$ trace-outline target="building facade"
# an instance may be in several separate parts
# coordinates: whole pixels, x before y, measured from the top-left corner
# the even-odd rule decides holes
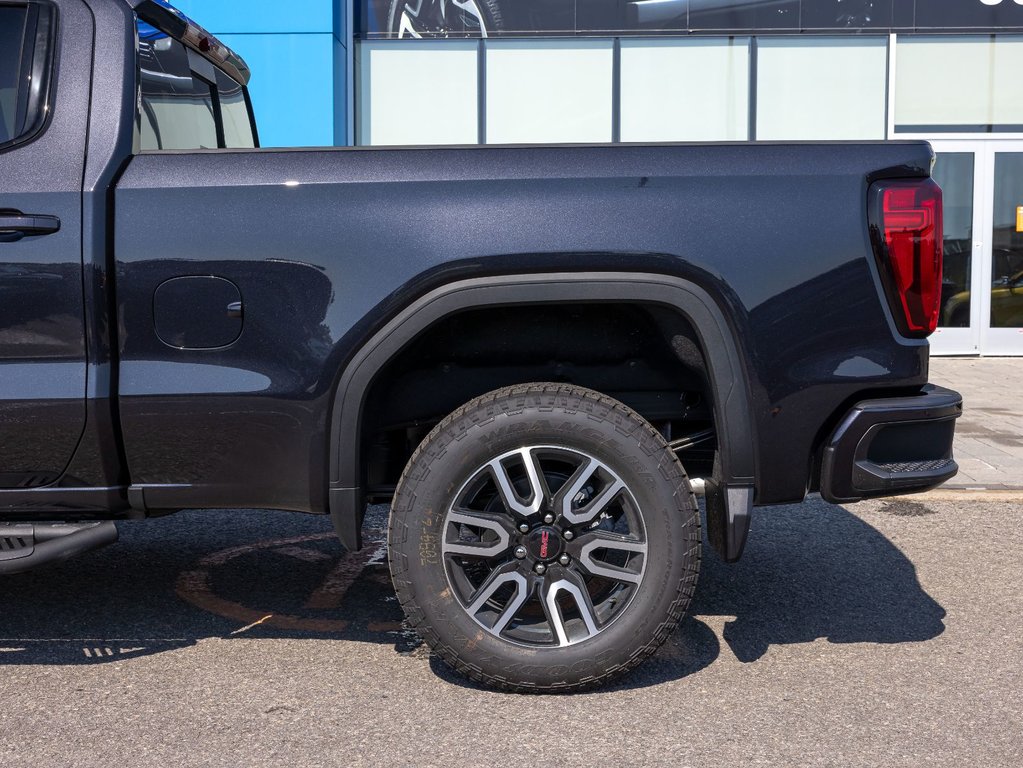
[[[934,172],[945,194],[945,265],[941,327],[932,340],[934,352],[950,354],[1023,354],[1023,35],[1023,0],[304,0],[283,4],[263,0],[180,0],[179,7],[238,51],[252,66],[251,94],[264,146],[370,145],[430,145],[492,143],[886,140],[925,138],[938,153]]]

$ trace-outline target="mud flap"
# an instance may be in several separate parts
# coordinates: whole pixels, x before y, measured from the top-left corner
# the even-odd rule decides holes
[[[742,555],[749,529],[753,504],[753,488],[749,486],[714,486],[708,483],[706,493],[707,532],[710,543],[726,563],[735,563]]]

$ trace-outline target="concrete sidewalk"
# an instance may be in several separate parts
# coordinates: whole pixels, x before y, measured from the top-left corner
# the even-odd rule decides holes
[[[930,364],[930,382],[959,391],[963,395],[964,411],[956,426],[954,455],[960,467],[960,474],[931,494],[939,494],[943,491],[993,492],[998,495],[1023,495],[1023,358],[948,358],[932,357]]]

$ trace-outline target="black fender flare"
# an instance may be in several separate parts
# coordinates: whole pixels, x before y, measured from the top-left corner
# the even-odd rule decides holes
[[[746,487],[752,492],[755,475],[755,443],[752,404],[738,343],[722,310],[705,289],[689,280],[658,274],[601,272],[559,273],[493,276],[455,281],[436,288],[408,304],[357,350],[339,378],[331,411],[328,506],[338,536],[349,551],[361,548],[361,527],[365,504],[362,483],[361,450],[362,413],[367,394],[378,372],[409,343],[436,322],[455,312],[496,305],[607,301],[661,305],[682,314],[695,329],[704,354],[714,398],[714,408],[720,456],[720,477],[714,479],[723,487]]]

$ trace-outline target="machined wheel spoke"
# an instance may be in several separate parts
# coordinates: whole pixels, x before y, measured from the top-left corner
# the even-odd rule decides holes
[[[499,611],[497,618],[489,628],[491,632],[498,634],[506,627],[529,597],[531,591],[528,581],[524,575],[518,571],[513,563],[509,563],[504,566],[494,570],[483,584],[474,592],[466,609],[469,614],[475,617],[487,604],[496,593],[505,585],[509,583],[515,585],[515,591]]]
[[[399,28],[397,34],[398,38],[405,38],[409,37],[418,39],[423,36],[416,30],[407,12],[402,12],[399,22]]]
[[[506,523],[506,516],[455,508],[448,513],[445,528],[445,535],[442,544],[442,553],[446,555],[458,555],[485,558],[493,557],[507,551],[510,546],[511,534]],[[459,529],[452,527],[463,525],[493,532],[497,537],[497,541],[484,541],[481,536],[480,541],[467,541],[456,537],[452,538]]]
[[[484,38],[488,36],[485,22],[476,0],[452,0],[452,4],[459,8],[477,21],[480,31],[480,36]]]
[[[624,535],[599,531],[580,536],[573,548],[577,548],[577,557],[580,564],[589,574],[605,577],[616,581],[637,584],[641,582],[647,549],[646,543]],[[640,553],[642,558],[629,557],[626,567],[622,567],[597,558],[594,554],[600,551],[623,552],[631,554]]]
[[[537,460],[530,449],[524,448],[488,462],[487,467],[494,481],[506,510],[521,517],[528,517],[539,512],[544,503],[547,492],[546,484],[542,479]],[[514,487],[505,463],[515,455],[521,460],[530,489],[530,496],[524,499],[519,496]]]
[[[598,493],[582,506],[575,508],[575,499],[593,478],[597,470],[603,468],[606,473],[611,474],[607,468],[594,458],[588,458],[573,474],[559,492],[557,503],[563,518],[573,524],[585,524],[591,521],[609,505],[626,486],[619,478],[615,477],[604,485]]]
[[[601,463],[591,457],[585,457],[582,462],[559,490],[555,502],[556,507],[565,519],[572,520],[575,514],[572,509],[574,499],[578,496]]]
[[[586,585],[576,573],[566,569],[556,578],[544,584],[540,591],[541,603],[555,639],[559,646],[565,646],[588,638],[599,632],[595,612]],[[560,604],[564,595],[570,596],[579,617],[570,616],[572,627],[571,634]]]

